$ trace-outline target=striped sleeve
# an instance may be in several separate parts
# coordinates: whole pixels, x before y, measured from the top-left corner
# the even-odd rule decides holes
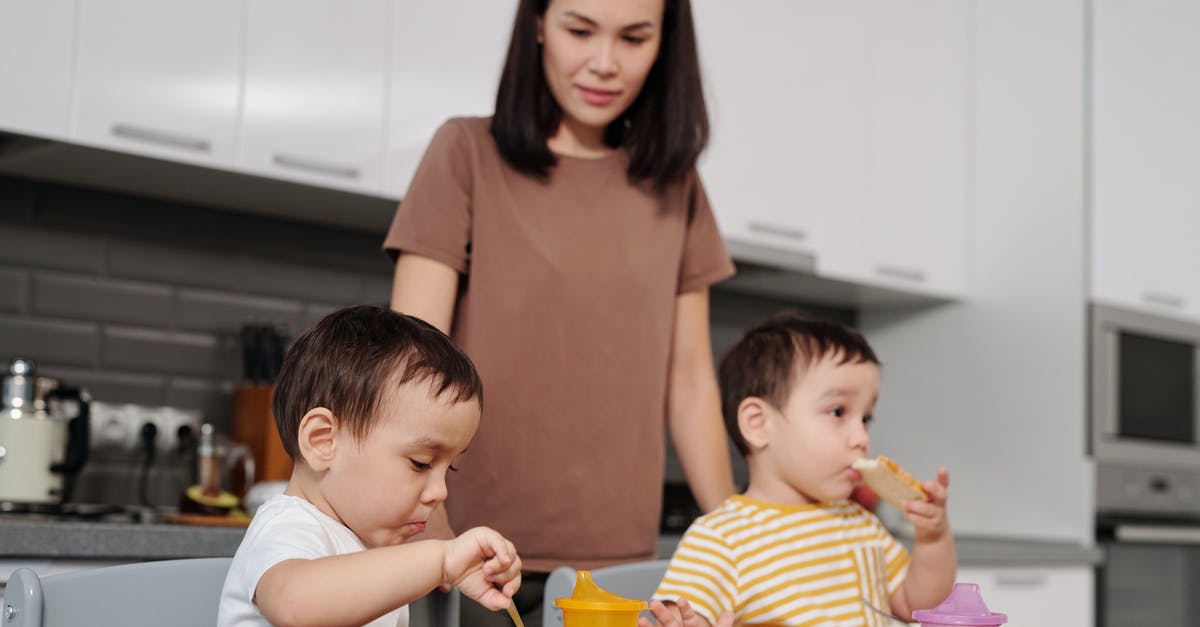
[[[875,518],[875,523],[879,529],[880,538],[884,551],[886,582],[886,589],[889,597],[899,589],[905,580],[909,564],[911,559],[908,550]]]
[[[737,599],[737,567],[732,549],[728,542],[711,528],[704,524],[702,519],[693,523],[681,540],[671,560],[663,579],[653,597],[654,600],[675,602],[681,597],[687,600],[695,611],[714,624],[721,613],[735,608]]]

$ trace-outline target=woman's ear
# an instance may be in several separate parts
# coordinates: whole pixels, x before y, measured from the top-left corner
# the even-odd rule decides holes
[[[298,432],[298,442],[300,455],[311,469],[316,472],[321,472],[328,469],[332,461],[335,450],[335,436],[339,428],[339,423],[335,415],[325,407],[318,407],[309,410],[300,421]]]
[[[539,45],[544,44],[544,16],[539,16],[536,21],[536,40]]]
[[[743,438],[749,446],[752,453],[766,448],[770,440],[767,427],[771,405],[761,398],[751,396],[742,400],[738,407],[737,417],[739,430]]]

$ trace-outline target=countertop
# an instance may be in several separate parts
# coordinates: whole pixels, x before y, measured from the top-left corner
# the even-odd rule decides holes
[[[233,556],[244,533],[243,528],[198,526],[175,524],[148,524],[0,519],[0,560],[13,558],[125,560],[129,561],[197,557]],[[965,566],[1088,566],[1100,563],[1103,554],[1098,547],[1070,543],[1015,539],[960,537],[956,541],[959,564]],[[660,557],[669,557],[679,539],[677,535],[660,536],[658,544]]]

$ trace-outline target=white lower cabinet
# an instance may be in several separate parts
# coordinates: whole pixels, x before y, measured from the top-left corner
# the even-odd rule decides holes
[[[991,611],[1007,614],[1007,624],[1016,627],[1043,625],[1058,627],[1094,627],[1094,571],[1089,565],[1075,566],[1013,567],[959,567],[956,582],[978,584],[984,601]]]

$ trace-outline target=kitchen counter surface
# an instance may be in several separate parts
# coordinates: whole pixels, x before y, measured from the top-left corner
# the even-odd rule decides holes
[[[233,556],[246,529],[239,527],[225,527],[171,524],[76,521],[0,519],[0,556],[5,559],[21,557],[67,559],[125,560],[132,561],[160,559]]]

